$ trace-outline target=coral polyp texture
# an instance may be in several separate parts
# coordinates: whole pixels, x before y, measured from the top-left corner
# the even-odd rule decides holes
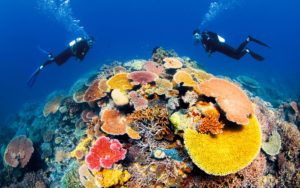
[[[213,78],[209,80],[204,82],[202,82],[199,86],[199,90],[201,95],[202,94],[209,97],[215,97],[217,102],[221,108],[221,109],[225,111],[227,119],[231,121],[235,122],[239,124],[246,124],[250,123],[248,118],[253,114],[254,114],[254,110],[253,106],[251,102],[247,96],[244,91],[239,88],[232,83],[223,79]]]
[[[249,121],[249,125],[233,126],[228,126],[224,129],[222,134],[215,135],[213,136],[209,134],[201,134],[196,131],[191,129],[187,129],[184,134],[184,140],[185,146],[190,156],[193,161],[198,167],[204,171],[209,174],[216,175],[226,175],[237,172],[242,169],[249,165],[252,161],[258,154],[260,150],[261,142],[261,133],[260,126],[255,116],[252,116]]]
[[[121,160],[125,159],[126,150],[122,148],[122,146],[119,141],[115,139],[111,140],[107,137],[101,137],[97,139],[97,140],[93,145],[89,153],[86,158],[86,162],[88,165],[89,169],[94,170],[100,170],[101,166],[103,168],[111,168],[113,164]]]
[[[299,187],[300,177],[299,153],[300,149],[299,115],[300,101],[286,101],[277,110],[254,94],[264,87],[262,83],[255,82],[245,77],[238,77],[238,81],[232,81],[227,77],[217,78],[204,70],[203,66],[187,57],[180,57],[173,51],[159,47],[154,49],[151,59],[134,59],[124,63],[115,61],[79,79],[66,94],[54,91],[44,108],[41,104],[27,105],[14,119],[12,126],[19,131],[9,135],[29,135],[16,137],[5,147],[9,140],[0,145],[5,164],[0,162],[0,184],[4,187],[59,187],[66,188],[135,187],[139,188],[154,187],[228,187],[232,188],[247,187]],[[0,132],[0,138],[4,138],[8,128]]]
[[[11,140],[6,149],[4,153],[4,160],[6,164],[13,167],[17,167],[19,166],[22,168],[24,168],[29,161],[34,150],[32,141],[25,136],[18,136]]]

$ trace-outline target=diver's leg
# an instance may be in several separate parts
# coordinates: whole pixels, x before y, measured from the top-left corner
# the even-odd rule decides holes
[[[226,55],[232,58],[236,59],[240,59],[241,58],[237,55],[240,53],[237,53],[235,49],[232,47],[224,43],[223,43],[217,47],[216,50],[217,51]]]
[[[236,54],[240,54],[242,51],[250,41],[250,40],[249,36],[244,42],[242,42],[236,50]]]
[[[248,49],[245,50],[245,51],[250,54],[253,58],[259,61],[263,61],[264,59],[265,58],[260,55]]]

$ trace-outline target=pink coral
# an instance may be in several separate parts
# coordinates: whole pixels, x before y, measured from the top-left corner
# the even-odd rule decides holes
[[[164,70],[163,66],[161,66],[156,63],[152,61],[149,61],[145,63],[144,68],[145,69],[148,71],[153,73],[159,76],[163,71]]]
[[[136,85],[143,85],[154,81],[158,76],[155,74],[150,72],[142,71],[136,71],[134,72],[133,72],[127,75],[127,78],[132,80],[131,84]]]
[[[9,166],[16,167],[19,165],[22,167],[20,168],[24,168],[25,166],[29,161],[34,150],[32,141],[25,136],[19,136],[11,140],[6,149],[4,155],[4,159],[5,161]]]
[[[87,163],[90,170],[95,170],[99,171],[101,167],[106,168],[111,168],[114,163],[119,161],[125,159],[126,151],[126,150],[122,148],[122,146],[119,141],[115,139],[111,140],[107,137],[102,136],[101,138],[100,136],[92,147],[89,154],[87,155],[86,159],[86,163]]]
[[[136,91],[131,91],[129,94],[129,96],[134,105],[135,110],[139,110],[146,109],[148,106],[148,101],[142,97],[139,97]]]

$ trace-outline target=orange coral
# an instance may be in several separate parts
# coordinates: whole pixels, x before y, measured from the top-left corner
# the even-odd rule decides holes
[[[167,69],[172,69],[170,68],[176,69],[180,68],[184,65],[176,58],[165,58],[162,60],[166,63],[164,63],[164,67]]]
[[[85,93],[84,97],[84,101],[88,102],[97,100],[102,98],[106,96],[108,94],[104,93],[107,91],[108,87],[106,84],[106,80],[102,79],[103,80],[96,79],[92,84],[87,90]]]
[[[216,78],[213,78],[209,80],[204,82],[203,82],[199,85],[199,89],[200,93],[209,97],[215,97],[217,102],[221,108],[226,114],[227,119],[231,121],[235,122],[239,124],[248,124],[249,122],[249,118],[253,113],[254,115],[254,109],[251,102],[243,90],[242,90],[230,82],[225,80]]]
[[[138,134],[140,133],[136,131],[131,128],[132,127],[126,126],[126,131],[128,136],[132,139],[139,139],[142,137]]]
[[[134,86],[130,83],[128,78],[127,77],[127,73],[119,73],[112,77],[107,81],[107,85],[108,85],[110,89],[120,89],[120,91],[125,92],[127,90],[131,90],[133,87]]]
[[[211,132],[213,134],[221,134],[223,131],[224,124],[219,121],[219,114],[217,114],[212,111],[207,111],[205,117],[200,119],[197,123],[199,122],[198,126],[197,124],[197,129],[200,133],[204,133]]]
[[[193,80],[193,79],[190,74],[187,73],[183,71],[177,71],[173,78],[176,84],[184,83],[183,84],[183,86],[190,86],[192,87],[197,84],[197,82]]]
[[[46,117],[51,113],[55,114],[58,110],[62,101],[65,98],[62,96],[58,96],[54,98],[48,102],[45,106],[43,111],[44,117]]]
[[[101,119],[104,123],[101,128],[103,132],[113,135],[122,135],[126,133],[127,118],[119,112],[120,111],[107,109],[103,112]]]

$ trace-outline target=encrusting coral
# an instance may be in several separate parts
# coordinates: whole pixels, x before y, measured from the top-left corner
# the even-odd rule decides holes
[[[190,129],[186,129],[184,133],[184,140],[185,146],[190,156],[193,161],[198,167],[204,171],[209,174],[216,175],[225,175],[229,174],[234,173],[248,166],[257,155],[259,153],[261,144],[261,133],[260,126],[255,116],[252,116],[249,121],[248,125],[235,126],[233,125],[225,127],[222,134],[214,135],[197,133],[197,131]]]

